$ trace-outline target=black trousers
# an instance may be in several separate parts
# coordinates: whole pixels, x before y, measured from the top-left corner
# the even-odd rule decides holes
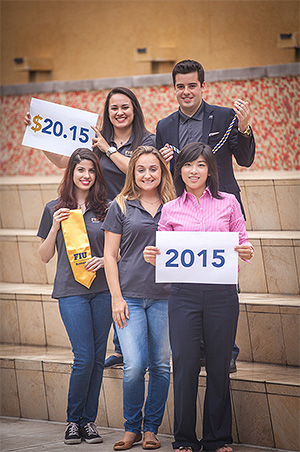
[[[229,367],[235,338],[239,309],[238,297],[235,285],[191,284],[172,284],[169,300],[169,322],[173,364],[174,404],[174,437],[173,448],[175,449],[181,446],[191,446],[194,451],[199,451],[202,445],[204,451],[212,451],[226,443],[232,443],[232,418],[229,385]],[[204,342],[207,377],[203,416],[203,437],[201,441],[196,437],[196,406],[198,386],[198,378],[200,370],[200,347],[202,338]]]

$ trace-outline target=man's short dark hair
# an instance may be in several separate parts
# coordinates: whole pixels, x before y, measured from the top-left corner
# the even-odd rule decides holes
[[[175,87],[175,78],[177,74],[187,74],[193,72],[197,72],[198,74],[198,79],[200,83],[201,87],[204,81],[204,69],[202,65],[198,62],[195,60],[183,60],[179,62],[178,62],[173,69],[172,73],[173,83]]]

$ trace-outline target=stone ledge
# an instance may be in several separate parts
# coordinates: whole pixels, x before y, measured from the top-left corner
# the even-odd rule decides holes
[[[256,171],[246,170],[244,171],[235,171],[235,176],[238,181],[257,181],[255,180],[264,181],[276,181],[285,180],[289,181],[291,180],[300,181],[300,171],[295,170],[289,171],[267,171]],[[43,186],[55,184],[55,185],[60,183],[62,176],[52,175],[54,176],[4,176],[0,177],[0,189],[4,186],[31,185],[41,185]],[[62,174],[63,176],[63,169]]]
[[[286,231],[277,230],[273,231],[271,230],[263,231],[259,230],[254,231],[250,230],[248,232],[249,239],[264,240],[274,240],[279,241],[284,240],[300,240],[300,231],[296,230],[284,230]],[[12,229],[0,229],[0,239],[6,237],[10,238],[15,237],[19,241],[25,241],[29,240],[40,241],[36,234],[37,233],[36,229]],[[278,246],[282,246],[284,243],[278,242]],[[294,245],[299,245],[295,241]],[[293,244],[290,243],[291,247]]]
[[[21,95],[37,93],[65,92],[80,91],[94,91],[106,89],[110,89],[120,86],[125,86],[129,88],[152,86],[172,85],[172,80],[171,73],[165,74],[155,74],[141,75],[100,79],[78,80],[66,81],[55,81],[14,85],[5,85],[1,87],[1,96],[14,95]],[[300,63],[290,63],[286,64],[274,65],[227,69],[213,70],[205,72],[205,78],[207,82],[212,82],[234,80],[256,79],[257,78],[295,76],[300,74]]]
[[[234,442],[288,450],[299,450],[298,410],[299,404],[299,369],[292,367],[238,362],[238,372],[231,376],[231,391],[233,411],[233,434]],[[72,356],[71,350],[45,347],[24,347],[1,345],[0,350],[2,387],[1,408],[1,415],[33,419],[43,419],[63,422],[65,418],[70,367]],[[122,428],[124,420],[122,413],[122,383],[123,373],[122,369],[105,369],[100,396],[100,404],[96,423],[104,427]],[[173,385],[171,377],[170,389],[160,433],[171,434],[173,422]],[[197,435],[201,437],[201,424],[205,385],[205,371],[201,370],[199,379]]]
[[[240,312],[237,336],[237,343],[240,348],[240,357],[241,361],[270,363],[284,365],[299,365],[300,295],[289,295],[241,293],[239,297]],[[57,300],[51,298],[52,286],[39,284],[18,284],[0,283],[0,307],[1,311],[0,338],[1,343],[41,346],[56,346],[69,348],[69,341],[60,317]],[[111,329],[108,341],[108,355],[114,351],[113,341],[113,329]]]

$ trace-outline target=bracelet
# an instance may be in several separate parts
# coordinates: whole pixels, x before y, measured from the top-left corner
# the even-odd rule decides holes
[[[106,154],[106,156],[110,158],[111,154],[115,153],[116,151],[117,153],[117,148],[113,146],[110,146],[107,151]]]
[[[241,134],[249,137],[251,134],[251,128],[249,124],[247,127],[243,132],[239,129],[238,129]]]

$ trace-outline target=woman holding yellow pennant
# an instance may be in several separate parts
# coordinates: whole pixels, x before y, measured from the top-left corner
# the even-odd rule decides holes
[[[54,255],[56,246],[58,255],[57,266],[52,297],[58,298],[60,313],[71,343],[74,357],[69,386],[67,417],[68,424],[65,433],[65,444],[76,444],[84,440],[89,443],[103,442],[94,423],[97,415],[99,395],[102,381],[107,340],[111,322],[111,301],[104,273],[103,242],[103,232],[101,228],[107,209],[105,183],[98,159],[90,149],[81,148],[74,151],[69,160],[59,191],[59,198],[48,203],[45,207],[37,235],[43,239],[39,249],[41,260],[47,264]]]

